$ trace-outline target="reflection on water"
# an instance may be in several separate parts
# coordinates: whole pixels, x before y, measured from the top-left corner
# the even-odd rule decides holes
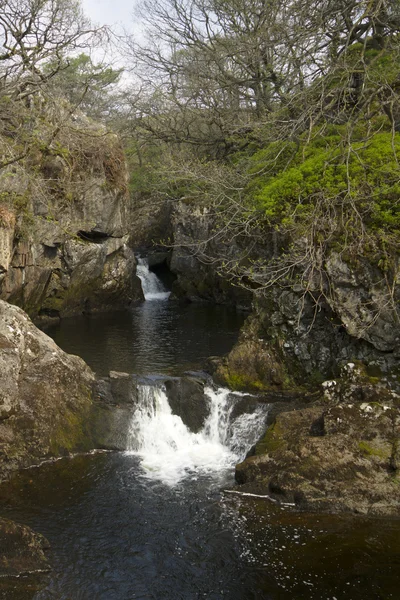
[[[243,314],[225,307],[189,304],[183,305],[174,302],[162,301],[142,302],[128,311],[92,316],[85,316],[63,319],[59,324],[46,328],[46,333],[52,337],[61,348],[70,353],[80,355],[98,374],[105,375],[111,370],[142,374],[151,373],[182,374],[185,370],[200,369],[206,358],[213,355],[223,355],[231,349],[237,338],[238,332],[245,318]]]
[[[246,500],[231,497],[226,499],[225,519],[233,529],[245,564],[254,566],[263,571],[264,575],[263,587],[266,598],[286,600],[397,600],[400,596],[400,520],[331,515],[298,513],[292,509],[283,509],[258,499]]]
[[[255,500],[246,500],[225,494],[220,490],[233,485],[233,468],[215,469],[208,475],[193,468],[173,486],[145,476],[139,456],[120,453],[105,453],[66,459],[16,474],[10,483],[0,485],[0,515],[25,523],[46,536],[51,543],[50,560],[54,568],[44,589],[35,593],[33,581],[0,581],[0,598],[6,600],[225,600],[397,600],[400,596],[400,520],[373,520],[300,514]],[[126,312],[65,320],[48,331],[63,349],[81,356],[101,375],[113,370],[141,373],[161,372],[175,374],[200,367],[205,357],[227,353],[235,341],[244,316],[220,307],[182,305],[166,302],[146,302]]]
[[[144,477],[137,457],[121,454],[107,453],[62,460],[16,475],[11,483],[0,486],[0,511],[2,515],[26,523],[47,536],[52,546],[50,557],[54,569],[45,589],[34,595],[35,600],[198,600],[398,600],[400,585],[400,521],[298,514],[287,508],[283,510],[259,500],[245,500],[221,493],[221,488],[232,485],[232,474],[220,473],[209,476],[189,477],[173,487]],[[28,600],[33,594],[26,595],[21,586],[3,596],[4,584],[0,580],[0,597],[9,600]]]

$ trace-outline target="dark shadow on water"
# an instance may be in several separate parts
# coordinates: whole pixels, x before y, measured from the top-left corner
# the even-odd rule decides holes
[[[111,370],[142,374],[161,372],[177,376],[187,370],[200,368],[208,356],[225,354],[231,349],[237,339],[238,332],[245,318],[244,314],[225,307],[205,305],[186,304],[164,301],[148,301],[135,306],[131,310],[92,316],[83,316],[65,319],[58,324],[46,329],[46,333],[52,337],[61,348],[70,353],[79,354],[99,375],[105,375]]]
[[[145,478],[136,457],[115,452],[65,459],[17,474],[10,483],[0,486],[0,514],[24,522],[45,535],[51,543],[50,558],[54,568],[46,587],[38,593],[20,586],[10,595],[1,595],[6,589],[0,581],[0,598],[11,600],[93,600],[123,600],[140,599],[169,600],[311,600],[397,600],[400,581],[400,521],[372,520],[357,518],[299,514],[271,506],[262,501],[247,501],[220,493],[221,488],[232,484],[232,474],[189,478],[172,487]]]

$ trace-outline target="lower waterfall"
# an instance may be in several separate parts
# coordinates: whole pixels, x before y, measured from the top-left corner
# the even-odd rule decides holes
[[[178,415],[173,414],[165,391],[162,386],[152,385],[141,385],[139,389],[139,400],[132,417],[128,436],[127,451],[141,457],[141,465],[146,476],[173,485],[185,477],[222,472],[230,468],[237,462],[244,458],[249,449],[259,438],[265,428],[265,420],[268,409],[268,405],[258,405],[252,413],[243,413],[235,418],[231,418],[234,406],[243,395],[234,393],[227,389],[206,387],[205,392],[209,405],[209,414],[200,432],[194,433],[189,430]]]

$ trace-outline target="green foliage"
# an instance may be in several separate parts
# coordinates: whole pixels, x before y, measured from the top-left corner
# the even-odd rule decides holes
[[[385,229],[396,229],[400,227],[400,171],[399,167],[400,151],[400,134],[396,133],[379,131],[359,141],[357,133],[349,139],[347,128],[343,126],[324,135],[318,135],[309,143],[303,143],[294,155],[289,165],[285,166],[285,151],[278,160],[274,161],[275,148],[270,153],[270,148],[258,152],[251,158],[249,171],[258,173],[248,188],[254,197],[255,205],[262,210],[271,224],[295,225],[313,215],[317,203],[347,206],[360,211],[368,228],[372,230]],[[266,175],[262,174],[263,167]]]
[[[112,93],[115,86],[120,81],[123,69],[115,69],[102,63],[94,63],[88,55],[82,53],[75,57],[67,57],[61,60],[57,57],[47,63],[44,68],[45,73],[57,72],[51,79],[51,86],[55,94],[67,99],[74,106],[78,106],[88,115],[98,119],[107,116],[113,106],[114,100]]]

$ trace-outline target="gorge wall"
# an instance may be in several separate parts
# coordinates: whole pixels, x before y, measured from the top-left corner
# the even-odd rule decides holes
[[[4,170],[0,182],[0,297],[20,306],[35,318],[62,317],[79,313],[117,309],[143,297],[139,281],[134,275],[136,265],[134,255],[128,244],[129,234],[129,196],[127,190],[127,170],[123,152],[117,137],[80,114],[71,126],[67,139],[33,148],[25,160]]]
[[[267,431],[248,458],[236,467],[236,479],[243,491],[267,496],[277,501],[294,503],[299,509],[333,512],[348,512],[375,515],[398,515],[400,507],[399,477],[400,419],[399,370],[398,366],[400,331],[398,316],[399,284],[389,285],[387,275],[375,261],[343,256],[337,252],[331,252],[323,268],[330,286],[322,290],[311,282],[306,293],[301,285],[273,285],[268,288],[245,293],[252,301],[252,311],[241,332],[238,342],[226,358],[210,361],[209,366],[217,383],[237,390],[253,392],[271,404]],[[243,249],[234,243],[228,248],[218,244],[212,234],[212,224],[206,210],[178,203],[173,209],[171,220],[175,244],[170,261],[171,269],[178,275],[174,290],[177,297],[225,302],[238,306],[243,306],[242,297],[217,271],[211,257],[226,256],[239,261]],[[258,248],[267,258],[271,250],[267,244]]]

